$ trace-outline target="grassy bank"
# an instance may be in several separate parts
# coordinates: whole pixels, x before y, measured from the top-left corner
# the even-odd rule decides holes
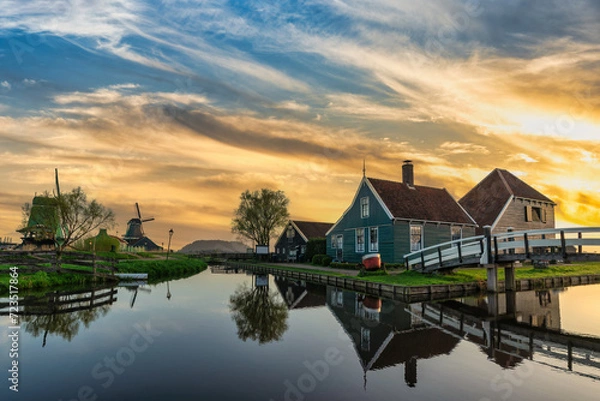
[[[407,286],[422,286],[479,282],[486,281],[486,270],[482,268],[458,269],[451,273],[447,274],[423,274],[413,271],[406,271],[396,274],[386,274],[383,272],[377,272],[369,273],[364,276],[350,276],[339,273],[334,270],[328,271],[269,265],[263,265],[273,268],[291,271],[299,271],[330,276],[342,277],[371,282]],[[560,265],[551,265],[547,268],[537,269],[527,265],[516,269],[516,279],[537,279],[553,277],[560,277],[586,275],[600,275],[600,262],[585,262]],[[498,272],[499,280],[504,280],[504,269],[499,267]]]
[[[203,260],[197,259],[176,258],[167,260],[148,260],[130,259],[122,260],[118,265],[119,272],[126,273],[148,273],[149,282],[154,283],[161,281],[168,278],[181,278],[196,274],[206,269],[207,265]],[[94,277],[87,275],[82,275],[74,273],[54,273],[38,272],[34,274],[27,273],[19,274],[18,283],[19,291],[26,290],[52,288],[64,286],[77,285],[86,285],[94,282]],[[10,279],[9,270],[9,266],[3,264],[0,268],[0,294],[4,294],[9,292]],[[63,264],[63,268],[68,269],[90,272],[92,268],[65,264]],[[104,281],[102,278],[96,278],[96,283]]]
[[[168,278],[187,276],[199,273],[207,268],[207,264],[202,259],[182,258],[177,258],[166,260],[130,260],[119,262],[118,269],[120,273],[148,273],[148,281],[153,282],[159,281]]]

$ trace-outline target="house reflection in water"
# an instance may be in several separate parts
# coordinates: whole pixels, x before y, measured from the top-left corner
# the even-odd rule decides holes
[[[300,280],[294,280],[281,277],[274,277],[275,284],[283,299],[290,310],[295,309],[322,307],[326,306],[326,289],[323,285],[319,285]]]
[[[436,356],[450,353],[460,341],[436,328],[432,328],[426,325],[406,311],[407,305],[396,301],[381,299],[332,287],[327,287],[327,304],[332,312],[352,341],[365,375],[365,386],[368,371],[374,371],[388,368],[404,363],[406,385],[413,387],[417,384],[417,360],[422,359],[428,359]]]
[[[409,306],[400,302],[382,299],[340,289],[335,287],[318,285],[299,280],[294,281],[281,277],[275,277],[276,286],[289,309],[313,308],[327,306],[351,340],[364,373],[365,385],[368,371],[376,371],[404,364],[405,381],[408,386],[413,387],[417,384],[417,360],[428,359],[436,356],[450,353],[459,342],[458,339],[439,330],[428,326],[405,310]]]
[[[433,308],[437,310],[433,315],[437,314],[441,311],[451,317],[454,311],[468,315],[475,319],[472,323],[474,328],[480,328],[479,334],[474,331],[466,335],[466,339],[481,346],[481,350],[486,353],[490,359],[503,368],[514,368],[524,360],[533,358],[531,347],[528,344],[524,346],[518,342],[501,341],[494,332],[497,328],[496,321],[511,322],[517,325],[551,331],[560,332],[561,326],[559,294],[565,289],[552,289],[550,290],[532,291],[489,295],[478,298],[469,298],[452,301],[445,301],[436,305],[428,304],[425,308]],[[460,315],[454,314],[455,318]]]

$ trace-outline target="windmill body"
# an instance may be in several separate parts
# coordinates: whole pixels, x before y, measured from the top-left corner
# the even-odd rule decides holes
[[[142,218],[138,202],[135,205],[137,216],[129,220],[127,224],[127,229],[123,239],[127,242],[130,247],[139,248],[143,248],[147,251],[156,251],[162,249],[145,235],[142,223],[156,220],[152,217],[146,219]]]

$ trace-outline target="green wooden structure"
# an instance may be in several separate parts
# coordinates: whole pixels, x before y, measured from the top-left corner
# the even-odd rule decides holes
[[[413,162],[405,161],[403,168],[403,182],[398,182],[371,178],[363,176],[356,193],[349,207],[327,233],[327,253],[335,260],[356,263],[361,262],[364,254],[379,253],[384,263],[403,263],[405,254],[440,243],[475,235],[476,223],[470,216],[445,189],[414,185]]]

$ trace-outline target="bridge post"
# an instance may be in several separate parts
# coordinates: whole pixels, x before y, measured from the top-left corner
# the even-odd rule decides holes
[[[515,264],[514,262],[509,265],[505,266],[505,290],[508,291],[516,291],[516,283],[515,268]]]
[[[498,267],[493,258],[492,253],[492,243],[491,226],[487,225],[489,226],[484,226],[484,235],[486,240],[486,244],[487,262],[485,265],[487,273],[487,288],[488,292],[498,292],[498,277],[497,273]]]

